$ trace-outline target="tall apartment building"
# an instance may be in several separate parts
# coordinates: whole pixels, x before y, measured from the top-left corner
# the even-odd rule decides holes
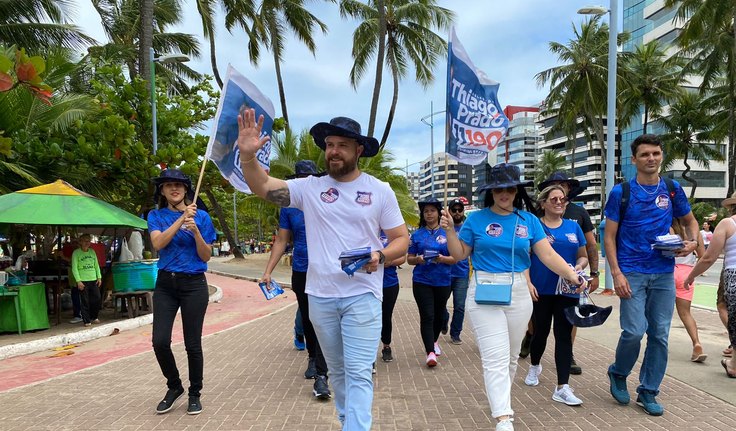
[[[539,128],[537,121],[539,113],[539,107],[509,106],[504,107],[504,113],[509,119],[509,128],[507,134],[497,147],[496,157],[492,160],[474,167],[473,176],[476,187],[486,183],[490,170],[490,166],[500,163],[509,163],[520,167],[522,180],[533,180],[535,166],[538,154],[537,143],[540,139]],[[472,201],[476,207],[482,207],[481,197],[474,195]]]
[[[434,171],[432,168],[432,158],[429,157],[420,162],[419,175],[419,200],[424,200],[433,195],[441,200],[444,196],[445,192],[445,163],[446,153],[434,153]],[[473,185],[473,175],[472,166],[461,164],[451,158],[447,158],[447,194],[448,198],[460,196],[466,196],[469,200],[474,190]],[[431,188],[434,183],[434,189]]]
[[[596,225],[600,222],[602,210],[601,206],[602,180],[605,174],[602,168],[603,156],[605,158],[604,145],[597,141],[589,142],[583,129],[578,129],[573,143],[562,133],[550,133],[550,130],[557,120],[557,116],[540,116],[539,121],[541,128],[539,132],[542,137],[538,144],[538,150],[540,154],[545,151],[552,151],[559,155],[564,156],[567,162],[563,167],[576,179],[580,181],[581,185],[585,190],[573,200],[577,203],[582,204],[591,216],[592,221]],[[621,168],[617,162],[616,173]],[[604,132],[607,133],[607,128],[604,121]],[[591,130],[590,135],[595,136]]]
[[[417,172],[408,172],[406,177],[407,181],[407,184],[411,198],[417,202],[420,198],[420,174]]]
[[[679,20],[672,21],[676,14],[676,8],[665,8],[665,0],[623,0],[623,29],[631,34],[631,38],[624,46],[624,51],[631,52],[635,51],[636,47],[653,40],[658,40],[664,47],[668,48],[668,54],[672,55],[678,51],[674,41],[682,29],[685,21]],[[711,162],[709,170],[690,160],[692,170],[689,174],[698,181],[696,196],[699,200],[709,200],[716,203],[727,194],[727,162]],[[643,117],[634,120],[633,125],[622,132],[621,149],[621,162],[623,175],[628,179],[633,178],[637,169],[631,164],[630,143],[643,132]],[[682,179],[681,174],[685,167],[681,161],[677,161],[665,174],[679,181],[689,196],[690,188],[687,182]],[[663,132],[656,122],[648,125],[647,132],[658,134]],[[698,77],[692,77],[689,85],[695,87],[700,84]],[[724,155],[728,155],[726,143],[718,146]]]

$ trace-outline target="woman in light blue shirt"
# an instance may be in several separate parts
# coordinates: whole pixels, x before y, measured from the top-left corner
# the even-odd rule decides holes
[[[485,208],[470,215],[457,235],[451,227],[452,219],[447,210],[443,213],[441,225],[446,230],[449,252],[457,261],[470,256],[474,273],[470,278],[466,308],[480,351],[484,372],[484,379],[492,415],[497,421],[496,430],[513,430],[513,411],[511,407],[511,387],[516,370],[520,347],[532,310],[532,300],[525,273],[530,268],[530,254],[531,250],[554,272],[578,284],[578,275],[552,248],[537,217],[532,213],[521,209],[524,201],[530,210],[531,203],[524,188],[532,183],[520,181],[520,171],[518,167],[508,164],[498,164],[491,169],[488,183],[480,187],[477,192],[486,191]],[[476,283],[499,284],[512,281],[512,299],[510,305],[484,305],[475,302]]]

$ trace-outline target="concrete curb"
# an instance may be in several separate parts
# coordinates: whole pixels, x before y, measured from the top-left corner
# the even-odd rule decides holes
[[[153,323],[153,314],[149,313],[144,315],[133,318],[105,324],[74,332],[31,341],[3,346],[0,346],[0,360],[25,355],[55,348],[71,344],[82,343],[109,336],[116,330],[121,331],[130,330]],[[209,297],[209,302],[218,302],[222,299],[223,295],[222,289],[214,285],[210,285],[215,288],[215,292]]]

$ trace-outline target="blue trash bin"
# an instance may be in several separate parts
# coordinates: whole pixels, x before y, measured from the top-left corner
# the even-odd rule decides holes
[[[599,227],[599,233],[600,231],[599,237],[600,239],[599,244],[601,244],[601,249],[602,257],[606,258],[605,246],[604,248],[605,227],[606,222],[605,218],[600,222]]]

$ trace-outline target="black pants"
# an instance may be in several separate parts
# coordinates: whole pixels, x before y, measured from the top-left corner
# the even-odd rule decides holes
[[[451,292],[451,286],[433,286],[417,282],[413,282],[413,294],[418,307],[420,318],[420,332],[425,349],[428,354],[434,351],[434,343],[438,338],[442,329],[445,309],[447,301]]]
[[[390,345],[392,340],[392,315],[399,292],[400,288],[398,284],[393,286],[385,287],[383,289],[382,316],[382,321],[381,340],[384,345]]]
[[[309,358],[315,359],[315,365],[318,375],[326,376],[328,370],[326,362],[323,355],[313,326],[309,318],[309,312],[308,297],[305,292],[306,282],[306,272],[292,271],[292,289],[297,297],[298,305],[301,314],[304,333]]]
[[[178,309],[181,308],[181,316],[184,340],[188,361],[190,387],[188,392],[189,396],[199,396],[203,385],[203,354],[201,341],[203,324],[209,298],[207,282],[204,274],[196,274],[172,273],[160,269],[153,297],[154,311],[152,341],[154,351],[158,362],[163,374],[166,378],[168,389],[183,387],[171,346],[172,330]]]
[[[533,303],[533,316],[534,332],[530,347],[530,357],[532,365],[538,365],[545,350],[552,323],[554,320],[555,354],[555,362],[557,374],[558,385],[563,385],[569,383],[570,367],[572,356],[572,340],[571,335],[573,326],[565,317],[563,310],[568,307],[574,306],[578,303],[578,299],[560,295],[540,295],[538,301]]]
[[[84,290],[79,291],[80,297],[80,306],[81,316],[84,323],[89,323],[98,318],[101,305],[101,293],[96,281],[84,281]]]

